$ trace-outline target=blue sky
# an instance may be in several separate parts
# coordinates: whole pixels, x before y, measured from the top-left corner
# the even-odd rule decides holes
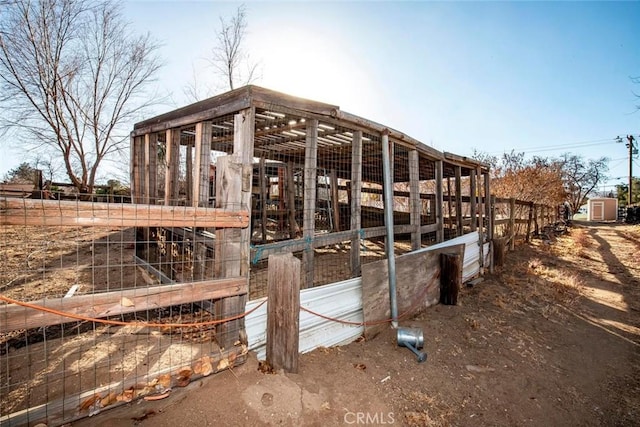
[[[344,110],[396,128],[438,149],[469,156],[474,148],[493,154],[513,150],[550,157],[568,151],[589,158],[609,156],[612,178],[610,185],[627,179],[626,147],[613,141],[617,135],[640,135],[640,100],[633,92],[640,93],[640,84],[633,84],[630,77],[640,75],[640,2],[247,2],[248,24],[247,48],[253,58],[262,61],[262,77],[256,84],[295,95],[339,105]],[[196,69],[200,81],[211,80],[211,72],[203,64],[213,45],[219,16],[230,16],[240,3],[157,1],[126,1],[125,12],[136,31],[149,32],[164,44],[160,53],[166,62],[157,82],[160,90],[171,95],[171,103],[157,108],[159,113],[188,103],[181,90]],[[0,174],[8,169],[6,159],[0,163]],[[640,175],[640,160],[635,160],[635,176]]]

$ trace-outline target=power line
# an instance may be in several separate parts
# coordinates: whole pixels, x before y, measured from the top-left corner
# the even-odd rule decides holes
[[[574,148],[579,148],[599,145],[604,142],[613,142],[616,140],[612,138],[605,139],[593,140],[586,141],[567,143],[556,144],[544,146],[540,146],[525,148],[513,148],[514,151],[522,151],[530,153],[533,152],[551,151],[567,149]],[[487,153],[490,154],[500,154],[506,152],[505,150]]]

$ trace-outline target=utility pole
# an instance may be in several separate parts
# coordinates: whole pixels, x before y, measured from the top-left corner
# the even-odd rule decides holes
[[[627,141],[626,146],[629,150],[629,165],[628,188],[628,206],[632,206],[632,195],[633,175],[632,170],[633,172],[633,155],[637,154],[637,150],[634,145],[635,139],[633,135],[627,135],[626,137]],[[615,140],[620,143],[623,139],[618,135]]]
[[[633,164],[634,144],[635,138],[631,135],[627,135],[628,144],[627,145],[629,149],[629,165],[628,198],[628,206],[632,206],[632,191],[633,177],[632,168]]]

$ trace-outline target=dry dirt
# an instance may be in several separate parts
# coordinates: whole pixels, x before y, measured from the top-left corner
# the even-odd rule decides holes
[[[640,227],[617,224],[574,225],[569,234],[550,241],[537,240],[508,253],[505,267],[473,287],[463,289],[457,306],[438,305],[402,325],[422,327],[429,360],[419,365],[409,349],[396,347],[394,331],[388,329],[373,339],[331,349],[319,349],[301,357],[299,374],[266,374],[259,371],[255,356],[239,367],[196,382],[157,402],[135,402],[72,424],[78,426],[148,425],[153,427],[187,425],[332,425],[493,426],[570,426],[640,425]]]

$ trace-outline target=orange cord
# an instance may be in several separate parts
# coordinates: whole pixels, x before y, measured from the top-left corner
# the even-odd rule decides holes
[[[215,325],[239,319],[249,315],[266,303],[266,299],[249,311],[227,318],[204,322],[188,323],[164,323],[142,322],[128,322],[93,318],[57,310],[12,299],[0,294],[0,300],[25,307],[73,319],[93,322],[110,325],[125,326],[133,324],[145,327],[164,328],[187,327],[198,327]],[[333,322],[357,326],[373,326],[393,322],[393,318],[367,322],[358,322],[343,320],[327,316],[309,309],[300,305],[300,309],[311,314]],[[416,307],[422,303],[422,299],[426,293],[427,289],[426,287],[418,296],[413,304],[404,312],[396,317],[399,320],[409,315]]]
[[[0,300],[25,307],[73,319],[111,325],[121,326],[136,325],[146,327],[162,328],[187,327],[198,327],[215,325],[242,318],[252,313],[264,304],[266,300],[259,304],[259,305],[248,311],[228,318],[204,322],[188,323],[164,323],[142,322],[128,322],[112,320],[93,318],[57,310],[12,299],[0,294]]]

